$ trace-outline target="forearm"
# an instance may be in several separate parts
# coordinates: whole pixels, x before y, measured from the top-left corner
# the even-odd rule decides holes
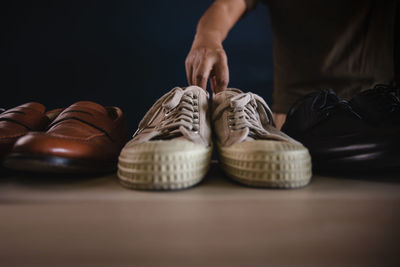
[[[193,45],[200,45],[205,42],[209,42],[211,40],[217,43],[222,43],[225,38],[230,30],[245,12],[246,8],[245,0],[216,0],[204,14],[201,18],[197,26],[197,29]]]

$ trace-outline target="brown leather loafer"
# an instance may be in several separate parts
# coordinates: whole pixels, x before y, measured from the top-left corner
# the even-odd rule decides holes
[[[79,174],[113,172],[116,168],[117,160],[121,149],[128,139],[128,132],[123,117],[122,111],[116,107],[104,107],[93,102],[81,101],[72,105],[59,114],[49,126],[47,131],[42,133],[38,132],[32,132],[25,135],[17,141],[11,153],[5,158],[4,165],[9,168],[27,171],[54,173],[75,173]]]
[[[53,116],[58,111],[51,111],[47,113],[45,112],[45,108],[42,104],[34,102],[30,102],[4,111],[0,113],[0,160],[11,151],[14,144],[19,138],[25,135],[30,131],[41,131],[45,130],[50,123]]]

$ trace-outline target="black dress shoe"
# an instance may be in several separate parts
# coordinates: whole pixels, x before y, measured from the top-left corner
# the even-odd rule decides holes
[[[358,113],[348,101],[340,100],[332,90],[322,90],[306,96],[292,107],[287,115],[286,121],[281,130],[301,142],[309,149],[313,161],[314,171],[319,172],[334,172],[340,174],[363,172],[374,170],[389,170],[400,168],[400,157],[398,156],[400,148],[399,130],[392,127],[383,127],[383,125],[375,125],[371,122],[370,115]],[[369,106],[369,109],[375,109],[379,110],[380,106]],[[362,102],[364,107],[368,106],[359,97],[358,102]]]
[[[377,127],[387,128],[396,127],[400,127],[400,103],[399,99],[400,95],[400,88],[393,87],[388,85],[383,85],[379,84],[372,89],[365,90],[354,97],[350,100],[350,104],[355,111],[360,114],[363,119],[369,123]]]

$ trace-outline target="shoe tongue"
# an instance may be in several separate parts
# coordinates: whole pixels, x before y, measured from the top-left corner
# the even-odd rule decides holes
[[[31,102],[27,103],[19,106],[22,107],[29,108],[37,111],[41,113],[44,113],[46,109],[45,106],[39,103],[35,102]]]
[[[194,92],[192,93],[197,94],[199,91],[201,94],[205,94],[207,97],[208,99],[209,95],[208,92],[205,90],[197,86],[191,86],[184,88],[184,91],[187,92]]]
[[[80,101],[75,103],[70,107],[82,107],[89,108],[95,110],[104,114],[107,114],[107,110],[101,105],[94,102],[88,101]]]
[[[233,88],[228,88],[227,90],[217,93],[213,95],[213,104],[215,101],[215,104],[220,104],[228,99],[229,99],[239,94],[243,93],[241,90]]]

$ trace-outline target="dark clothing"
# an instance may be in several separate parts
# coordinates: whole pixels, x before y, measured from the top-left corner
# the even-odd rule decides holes
[[[396,85],[399,86],[400,86],[400,0],[397,0],[396,3],[396,8],[395,21],[396,19],[395,26],[395,47],[394,51],[395,55],[395,75]]]
[[[311,0],[304,1],[282,0],[246,0],[248,11],[254,8],[258,2],[265,2],[269,8],[274,42],[274,98],[272,109],[279,113],[286,113],[292,104],[299,98],[313,91],[323,88],[330,88],[336,91],[339,97],[349,98],[358,92],[372,87],[378,83],[394,83],[394,64],[395,1],[365,0],[356,0],[352,1],[344,0],[329,1]]]

